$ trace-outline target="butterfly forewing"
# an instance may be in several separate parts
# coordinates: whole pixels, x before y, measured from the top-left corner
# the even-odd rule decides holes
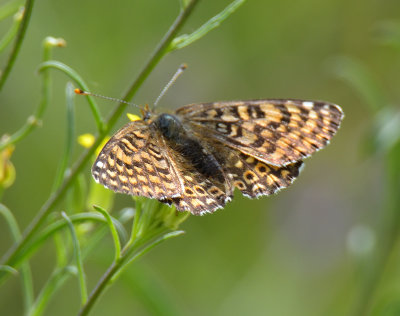
[[[162,139],[157,135],[157,131],[151,130],[150,126],[143,121],[136,121],[128,124],[116,133],[108,142],[101,151],[96,160],[92,168],[92,174],[96,181],[116,192],[134,195],[138,195],[158,199],[166,199],[181,194],[181,188],[180,181],[166,151],[163,147]]]
[[[230,147],[246,154],[257,158],[269,164],[278,165],[285,165],[305,158],[326,145],[338,129],[343,116],[341,109],[336,105],[330,103],[296,100],[278,100],[273,99],[269,100],[238,101],[220,102],[189,105],[177,110],[177,114],[182,116],[193,129],[199,129],[200,133],[209,135]]]

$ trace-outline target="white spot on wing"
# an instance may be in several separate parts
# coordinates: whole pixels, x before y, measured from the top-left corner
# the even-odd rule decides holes
[[[310,110],[314,107],[314,103],[310,101],[303,101],[302,104],[305,108]]]
[[[102,161],[98,161],[96,164],[97,167],[99,168],[103,168],[104,167],[104,163]]]

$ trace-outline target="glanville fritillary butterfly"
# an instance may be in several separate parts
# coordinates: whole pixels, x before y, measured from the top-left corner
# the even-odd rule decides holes
[[[92,175],[97,182],[116,192],[156,199],[163,203],[172,204],[180,211],[189,211],[195,215],[209,214],[222,207],[232,199],[234,188],[240,190],[242,194],[250,198],[273,194],[279,190],[289,186],[299,174],[304,159],[325,146],[337,131],[343,117],[342,109],[336,105],[324,102],[284,99],[266,99],[260,100],[219,102],[192,104],[180,108],[173,114],[156,114],[147,109],[144,113],[142,120],[130,122],[117,132],[102,149],[92,168]]]

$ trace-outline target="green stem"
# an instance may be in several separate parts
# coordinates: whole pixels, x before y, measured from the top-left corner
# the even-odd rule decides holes
[[[13,47],[6,65],[4,69],[1,73],[0,80],[0,92],[3,87],[10,73],[20,49],[23,40],[26,32],[27,27],[29,23],[33,7],[34,0],[27,0],[25,4],[25,10],[23,18],[20,25],[16,40]]]
[[[18,142],[24,138],[36,127],[40,125],[38,120],[33,116],[29,116],[24,126],[21,128],[11,136],[7,137],[5,141],[0,143],[0,151],[5,150],[3,149],[10,145]]]
[[[78,316],[83,316],[88,315],[93,306],[100,296],[104,291],[107,285],[109,285],[109,282],[117,271],[119,270],[120,266],[120,261],[116,262],[117,261],[113,261],[113,262],[102,277],[97,285],[90,295],[88,300],[81,310],[79,312]]]
[[[64,283],[68,278],[70,276],[75,274],[74,267],[67,266],[57,270],[52,274],[50,278],[43,287],[40,292],[35,302],[32,306],[30,310],[27,314],[27,316],[39,316],[43,315],[45,308],[47,307],[50,300],[56,293],[57,291]]]
[[[199,0],[191,0],[181,12],[176,19],[161,41],[136,79],[126,93],[122,99],[125,101],[130,101],[144,81],[149,75],[154,68],[159,62],[164,55],[168,52],[169,45],[173,41],[177,34],[184,24]],[[128,104],[120,103],[111,114],[108,121],[108,125],[113,126],[121,115],[127,106]],[[109,129],[109,126],[106,127]]]
[[[166,240],[183,234],[183,231],[178,231],[167,233],[168,229],[157,230],[157,234],[151,233],[143,237],[138,239],[132,244],[130,248],[124,248],[121,259],[112,263],[99,281],[90,295],[87,303],[83,306],[78,315],[83,316],[88,315],[96,302],[104,292],[108,285],[110,285],[120,273],[127,264],[139,258],[156,246]],[[150,239],[154,240],[145,245]]]
[[[31,271],[30,267],[29,262],[24,262],[21,267],[21,276],[22,286],[24,298],[24,303],[25,311],[29,311],[33,303],[34,298],[33,283]],[[17,241],[21,238],[21,234],[17,223],[11,211],[4,205],[0,203],[0,214],[3,215],[7,222],[14,240]]]
[[[42,88],[42,97],[40,102],[35,112],[36,113],[28,118],[24,126],[23,126],[17,131],[13,134],[4,140],[0,142],[0,151],[12,144],[16,144],[23,139],[33,131],[36,127],[41,126],[41,121],[50,99],[51,82],[49,72],[47,69],[43,71]],[[51,58],[52,48],[55,46],[50,43],[54,40],[48,37],[44,40],[43,45],[43,59],[44,63]]]
[[[64,220],[60,220],[50,225],[36,236],[34,240],[21,250],[21,254],[13,263],[15,267],[18,267],[20,263],[28,258],[47,240],[56,233],[61,230],[65,228],[67,224]],[[78,223],[88,221],[107,223],[104,217],[100,215],[92,213],[79,213],[70,216],[71,221],[74,223]],[[126,233],[123,227],[117,220],[113,219],[113,224],[117,227],[120,234],[126,238]]]
[[[13,245],[2,259],[1,264],[12,266],[20,255],[23,249],[32,237],[38,230],[44,222],[52,210],[60,201],[77,176],[83,169],[85,165],[90,159],[92,155],[116,122],[126,107],[124,103],[119,103],[111,114],[107,122],[105,129],[98,136],[93,146],[84,152],[79,160],[76,162],[71,171],[57,191],[52,194],[39,211],[36,216],[25,230],[20,242]],[[199,0],[192,0],[179,15],[162,40],[136,79],[128,90],[125,95],[124,100],[130,100],[156,65],[165,54],[169,45],[186,21],[195,6]],[[7,274],[0,272],[0,280],[4,278]]]

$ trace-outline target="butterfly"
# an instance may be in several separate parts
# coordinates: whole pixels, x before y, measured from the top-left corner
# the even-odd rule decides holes
[[[298,177],[303,165],[303,160],[326,145],[337,131],[343,118],[343,111],[338,105],[324,102],[284,99],[266,99],[261,100],[219,102],[192,104],[177,109],[174,114],[163,113],[158,115],[148,110],[144,111],[142,120],[130,122],[113,135],[100,152],[92,168],[92,175],[97,182],[116,192],[156,199],[163,203],[172,204],[180,211],[188,211],[195,215],[200,215],[213,212],[232,200],[235,187],[250,199],[275,193],[281,189],[287,187]]]

